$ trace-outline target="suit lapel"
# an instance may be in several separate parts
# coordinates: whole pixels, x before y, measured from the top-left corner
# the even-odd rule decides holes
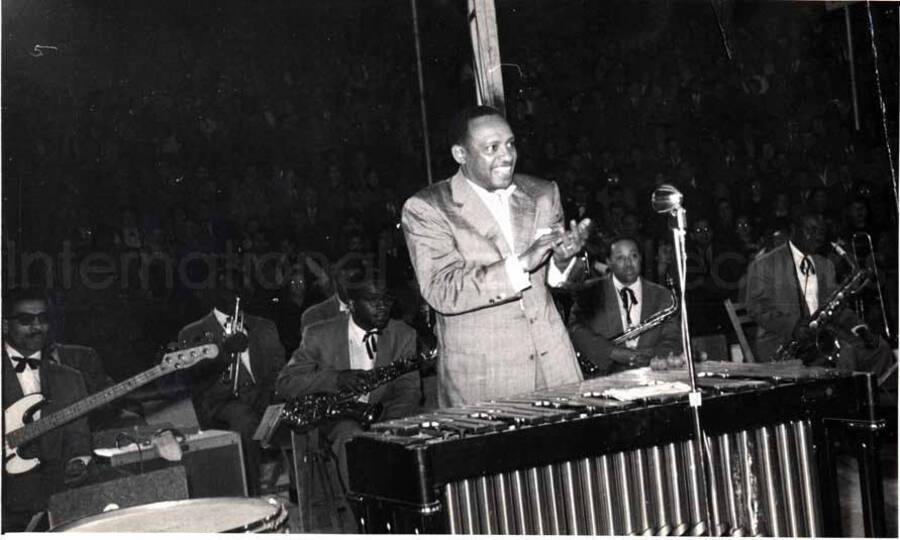
[[[394,344],[396,335],[395,337],[390,321],[379,337],[377,344],[377,350],[378,350],[374,364],[374,367],[380,367],[387,366],[395,360],[392,356],[395,349]]]
[[[510,197],[510,214],[515,246],[514,245],[515,253],[521,253],[525,251],[531,243],[535,233],[534,228],[536,220],[536,203],[533,197],[525,190],[521,184],[517,184],[517,188],[515,189]]]
[[[607,318],[607,327],[611,329],[613,336],[621,334],[624,330],[621,319],[620,310],[617,298],[617,294],[611,278],[607,280],[605,299],[605,306],[604,311]]]
[[[340,323],[332,325],[331,342],[335,344],[336,351],[335,358],[335,368],[339,370],[346,369],[350,369],[351,365],[349,355],[349,324],[350,316],[345,314],[338,319]]]
[[[460,171],[450,181],[453,201],[460,206],[459,212],[460,216],[473,226],[480,235],[490,240],[497,248],[503,257],[511,255],[511,247],[507,245],[499,226],[491,213]]]
[[[792,296],[797,302],[800,313],[807,316],[810,315],[801,284],[797,275],[796,267],[794,263],[793,255],[789,243],[782,246],[784,248],[781,257],[781,263],[784,270],[791,276],[787,281],[789,283],[788,287],[792,289],[784,298],[789,298]]]
[[[12,366],[5,347],[3,347],[2,356],[3,365],[2,369],[3,381],[3,400],[5,406],[11,404],[25,396],[24,395],[15,372]]]

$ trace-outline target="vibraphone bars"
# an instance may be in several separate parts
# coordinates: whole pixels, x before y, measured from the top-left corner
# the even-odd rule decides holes
[[[656,372],[644,368],[524,395],[380,423],[348,444],[350,499],[363,532],[482,534],[698,535],[839,536],[834,462],[829,442],[828,417],[873,419],[871,376],[793,364],[746,364],[707,362],[697,364],[698,386],[702,392],[701,420],[704,433],[707,483],[695,456],[686,371]]]

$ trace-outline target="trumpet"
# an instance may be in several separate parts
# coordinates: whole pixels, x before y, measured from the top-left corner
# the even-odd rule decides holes
[[[240,309],[240,296],[235,297],[235,307],[234,312],[231,318],[227,320],[224,329],[224,339],[226,343],[236,341],[234,338],[240,335],[246,336],[244,328],[244,317],[243,313]],[[226,377],[232,384],[232,392],[236,397],[238,394],[238,388],[241,358],[241,353],[244,347],[236,347],[237,350],[229,351],[233,356],[233,362],[229,365]]]

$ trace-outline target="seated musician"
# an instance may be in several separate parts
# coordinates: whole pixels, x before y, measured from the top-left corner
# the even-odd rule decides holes
[[[402,321],[390,318],[393,299],[384,286],[371,279],[364,279],[347,287],[348,313],[331,319],[313,324],[305,330],[300,346],[278,376],[276,390],[279,396],[292,399],[315,393],[338,393],[350,395],[358,394],[359,399],[372,404],[379,403],[384,407],[379,420],[399,418],[413,414],[420,401],[420,384],[418,371],[409,372],[369,392],[364,389],[367,372],[399,360],[412,358],[416,352],[416,334],[414,329]],[[347,478],[345,443],[362,429],[357,421],[347,418],[324,425],[322,433],[332,444],[343,479]]]
[[[49,317],[50,302],[42,291],[28,289],[4,294],[2,327],[3,341],[3,405],[6,416],[5,435],[20,426],[20,420],[26,411],[16,411],[16,402],[30,394],[41,394],[48,400],[47,407],[34,415],[34,422],[52,412],[62,409],[88,395],[82,373],[69,366],[75,356],[83,354],[91,349],[61,345],[51,346],[48,339],[50,326]],[[85,481],[91,457],[91,435],[87,418],[83,416],[48,432],[31,443],[14,449],[16,456],[10,458],[10,450],[5,449],[3,476],[2,529],[4,533],[24,531],[34,517],[46,509],[48,496]],[[45,530],[48,524],[45,518],[35,519],[36,530]],[[40,462],[32,469],[23,461],[37,456]]]
[[[640,277],[641,255],[636,242],[627,236],[612,240],[607,263],[612,274],[601,280],[582,295],[576,320],[570,328],[572,342],[581,359],[590,362],[599,369],[596,374],[607,374],[636,367],[648,366],[653,358],[664,358],[671,354],[678,355],[682,352],[679,316],[675,314],[660,324],[619,345],[614,344],[612,339],[629,329],[636,327],[672,305],[674,299],[667,288]]]
[[[240,434],[246,462],[248,489],[250,496],[258,493],[262,446],[252,438],[265,410],[273,402],[275,378],[285,362],[285,353],[275,324],[267,319],[242,312],[237,317],[243,319],[243,329],[237,329],[232,337],[225,336],[226,326],[233,327],[236,301],[242,290],[240,276],[232,270],[223,270],[218,273],[215,285],[209,293],[210,312],[202,318],[184,327],[179,333],[178,340],[187,346],[213,341],[220,346],[219,357],[214,361],[193,367],[185,373],[194,389],[193,402],[202,429],[226,429]],[[247,297],[243,296],[241,307]]]
[[[324,300],[309,307],[301,313],[300,330],[301,339],[303,333],[307,327],[315,323],[334,318],[347,312],[347,295],[345,287],[347,282],[358,280],[364,274],[360,261],[351,259],[348,264],[341,264],[331,269],[330,274],[325,272],[321,267],[315,267],[312,272],[319,276],[319,281],[329,281],[335,292]],[[310,258],[308,264],[316,264]]]
[[[790,241],[774,249],[753,261],[748,267],[746,301],[748,311],[759,326],[756,343],[759,358],[763,361],[770,359],[779,347],[795,339],[807,342],[816,342],[815,332],[809,328],[810,316],[821,308],[836,288],[833,263],[818,253],[824,246],[825,234],[824,220],[820,215],[808,213],[796,216],[792,224]],[[835,361],[837,367],[854,370],[869,371],[879,374],[886,372],[891,364],[892,355],[886,343],[857,320],[851,309],[840,309],[831,320],[838,332],[837,339],[841,346],[839,354]],[[818,342],[820,348],[819,353],[827,353],[834,340],[820,335]],[[815,358],[805,358],[806,363],[819,364],[825,362],[824,355],[820,354]]]

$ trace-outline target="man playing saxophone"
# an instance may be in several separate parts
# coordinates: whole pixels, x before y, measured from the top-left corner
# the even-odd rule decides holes
[[[420,403],[420,384],[418,371],[411,371],[369,392],[365,392],[372,369],[390,365],[394,360],[410,359],[416,354],[416,334],[414,329],[403,322],[390,317],[393,300],[385,286],[368,277],[356,283],[347,283],[348,311],[334,318],[312,324],[304,330],[300,346],[279,374],[276,383],[276,393],[283,398],[294,399],[317,393],[348,393],[359,392],[359,399],[371,404],[380,403],[384,410],[378,420],[401,418],[413,414]],[[321,432],[330,443],[337,457],[342,479],[347,479],[345,443],[363,429],[357,420],[342,418],[325,424]]]
[[[792,226],[790,241],[753,261],[747,270],[747,309],[759,326],[756,339],[757,355],[763,362],[777,357],[776,353],[780,346],[788,346],[794,343],[811,344],[819,353],[817,357],[803,359],[808,364],[834,363],[838,368],[884,373],[891,364],[892,355],[887,344],[857,319],[852,310],[845,307],[834,311],[826,325],[831,332],[821,332],[810,327],[811,316],[823,308],[836,289],[835,270],[831,261],[819,254],[825,243],[825,226],[823,218],[816,214],[806,213],[795,216]]]
[[[582,295],[576,320],[570,328],[571,339],[584,368],[595,369],[592,374],[599,375],[649,365],[651,360],[680,354],[682,350],[680,324],[675,296],[663,286],[640,277],[641,257],[636,241],[631,238],[620,237],[612,241],[607,262],[612,273]]]

